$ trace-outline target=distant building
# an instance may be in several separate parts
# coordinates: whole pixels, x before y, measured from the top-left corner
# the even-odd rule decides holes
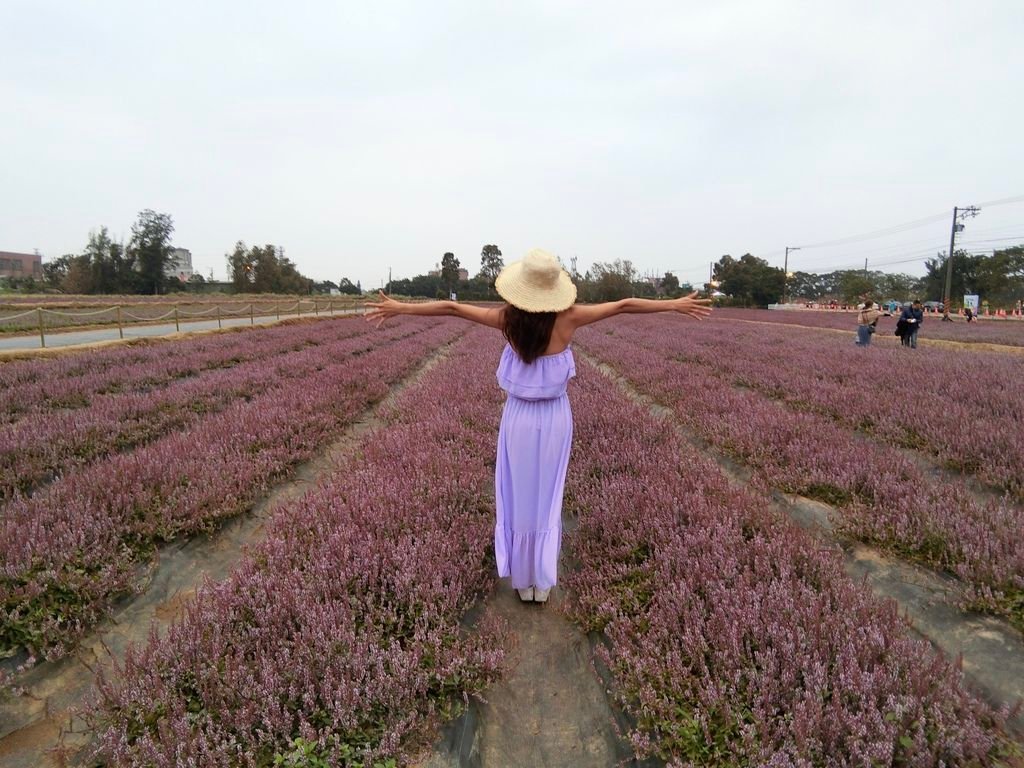
[[[42,278],[42,257],[40,253],[30,254],[0,251],[0,277],[8,278],[13,277],[21,278],[25,277]]]
[[[182,248],[173,248],[164,269],[165,276],[178,278],[182,282],[186,282],[193,276],[192,259],[191,254],[189,250]]]
[[[463,268],[459,268],[458,273],[458,280],[464,282],[469,280],[469,273],[467,269]],[[441,273],[440,267],[437,268],[428,272],[428,276],[435,277],[440,277]]]

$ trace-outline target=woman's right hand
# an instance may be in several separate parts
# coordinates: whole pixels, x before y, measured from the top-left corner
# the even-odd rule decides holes
[[[375,322],[378,329],[386,319],[402,313],[402,303],[389,297],[382,290],[379,293],[380,300],[376,302],[367,302],[366,306],[373,308],[365,314],[364,318],[366,322]]]
[[[690,316],[698,320],[702,320],[710,314],[712,310],[711,304],[712,298],[697,298],[697,292],[693,291],[689,295],[676,299],[672,301],[674,310],[682,314]]]

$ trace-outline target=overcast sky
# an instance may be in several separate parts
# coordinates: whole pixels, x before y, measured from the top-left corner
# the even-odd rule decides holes
[[[83,250],[89,231],[103,225],[126,240],[138,211],[146,207],[173,215],[175,244],[192,250],[195,268],[224,277],[225,255],[236,241],[281,244],[306,276],[337,281],[342,275],[375,288],[392,268],[395,278],[426,272],[449,250],[475,275],[484,243],[497,243],[507,262],[541,246],[586,269],[593,262],[627,257],[643,272],[674,270],[683,281],[704,282],[711,260],[750,251],[782,267],[782,249],[855,235],[933,216],[934,221],[887,237],[790,253],[790,269],[871,266],[921,275],[924,257],[948,246],[951,207],[1024,196],[1023,1],[886,2],[516,2],[201,2],[0,0],[0,250],[43,252],[45,259]],[[1024,242],[1024,200],[985,208],[962,235],[973,250]]]

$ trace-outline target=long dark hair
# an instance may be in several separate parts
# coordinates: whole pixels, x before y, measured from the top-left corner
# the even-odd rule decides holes
[[[527,312],[511,305],[505,305],[502,321],[502,330],[505,337],[515,351],[525,363],[530,364],[543,354],[550,341],[557,313],[553,312]]]

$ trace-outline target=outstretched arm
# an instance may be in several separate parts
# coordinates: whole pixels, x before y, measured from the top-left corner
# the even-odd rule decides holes
[[[411,303],[397,301],[387,296],[381,290],[378,302],[366,302],[372,309],[364,315],[367,322],[375,322],[378,327],[388,318],[399,315],[438,316],[454,316],[490,327],[501,329],[503,307],[484,308],[452,301],[435,301]]]
[[[686,296],[671,300],[656,300],[636,298],[630,298],[592,305],[575,305],[569,309],[572,325],[577,328],[620,314],[647,313],[674,311],[700,320],[709,315],[711,311],[711,298],[695,298],[697,293],[693,292]]]

